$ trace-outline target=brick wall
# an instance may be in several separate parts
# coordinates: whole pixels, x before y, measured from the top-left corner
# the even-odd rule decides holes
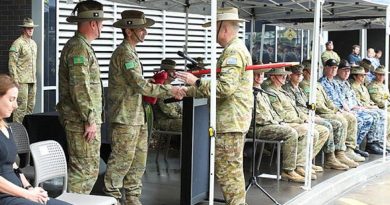
[[[21,28],[17,26],[21,24],[23,18],[27,17],[31,17],[31,0],[1,0],[0,13],[0,73],[8,73],[8,50],[13,41],[21,34]]]

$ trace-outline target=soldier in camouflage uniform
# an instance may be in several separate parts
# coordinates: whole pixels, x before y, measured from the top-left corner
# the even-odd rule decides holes
[[[289,93],[282,89],[282,87],[286,81],[286,76],[292,72],[285,71],[283,67],[283,69],[272,69],[267,73],[271,81],[271,85],[265,89],[274,95],[269,97],[270,103],[278,115],[282,118],[284,122],[288,123],[295,128],[295,126],[299,126],[303,128],[306,135],[309,127],[307,123],[309,119],[307,114],[300,111],[296,106],[295,102],[289,97]],[[313,136],[313,158],[317,155],[329,137],[330,132],[329,129],[321,125],[316,124]],[[305,172],[303,167],[297,167],[296,172],[302,176],[305,176]],[[314,167],[313,165],[313,169],[319,171],[319,172],[323,171],[321,167]],[[312,179],[316,179],[315,171],[312,175]]]
[[[327,156],[325,164],[327,168],[331,168],[339,170],[346,170],[350,167],[354,167],[357,166],[355,162],[345,157],[345,154],[339,153],[345,151],[345,141],[347,134],[347,127],[343,127],[343,122],[346,123],[346,120],[342,117],[338,117],[334,118],[334,116],[326,118],[323,118],[317,115],[314,120],[315,123],[326,127],[329,129],[330,133],[329,137],[323,150]],[[303,71],[303,66],[298,65],[291,68],[290,81],[283,86],[284,90],[285,90],[289,93],[289,97],[295,102],[298,109],[302,112],[308,115],[310,110],[307,107],[308,99],[299,85]],[[335,158],[335,153],[336,149],[338,154],[339,158]]]
[[[24,116],[32,113],[35,105],[36,87],[36,69],[37,49],[37,45],[32,38],[34,30],[34,28],[38,26],[34,24],[32,18],[25,18],[23,21],[23,25],[18,25],[23,28],[22,34],[19,38],[14,41],[9,50],[9,75],[13,78],[15,82],[19,84],[19,95],[17,100],[18,104],[18,108],[13,112],[13,121],[16,122],[22,123]]]
[[[282,121],[282,120],[273,109],[269,101],[266,91],[261,91],[257,94],[256,121],[256,137],[258,138],[272,140],[284,140],[285,142],[282,146],[283,157],[282,162],[282,172],[281,176],[283,180],[287,180],[295,182],[304,182],[304,177],[295,172],[296,167],[299,166],[304,167],[305,163],[306,133],[301,131],[299,136],[297,130]],[[264,74],[263,70],[256,70],[254,73],[254,87],[261,89],[260,86],[262,83],[264,78]],[[252,136],[254,130],[250,129],[248,135]]]
[[[368,112],[376,119],[377,124],[377,130],[376,134],[378,141],[374,141],[379,145],[377,146],[383,147],[382,142],[383,144],[384,130],[384,125],[386,116],[384,110],[379,109],[371,99],[367,88],[364,85],[364,81],[366,74],[366,73],[363,67],[353,67],[351,72],[353,80],[351,84],[351,86],[356,95],[356,98],[358,102],[362,105],[364,109]],[[387,127],[388,129],[389,127],[389,123]]]
[[[302,60],[303,72],[303,79],[299,84],[299,86],[303,91],[307,97],[309,97],[310,89],[310,85],[311,67],[311,60],[304,60],[303,62]]]
[[[385,77],[385,69],[383,66],[379,66],[374,72],[375,76],[375,78],[367,87],[370,98],[380,109],[384,109],[385,107],[385,102],[388,101],[388,105],[390,105],[389,100],[389,93],[388,88],[387,90],[384,83]],[[388,126],[387,141],[387,147],[390,147],[390,131],[389,133],[390,126]],[[387,117],[389,118],[390,114],[390,110],[389,109],[387,110],[388,114]],[[389,124],[390,120],[388,120]]]
[[[112,141],[111,147],[112,151],[107,164],[107,169],[105,177],[105,192],[110,196],[114,196],[118,201],[118,205],[122,195],[120,189],[124,189],[126,205],[141,205],[139,198],[141,194],[142,184],[141,180],[146,167],[147,151],[147,126],[144,108],[142,104],[142,95],[153,97],[171,96],[173,95],[181,99],[186,92],[177,87],[173,87],[170,85],[163,85],[153,84],[143,78],[142,73],[142,67],[135,48],[137,44],[143,42],[147,33],[146,28],[154,25],[154,20],[145,17],[143,12],[135,10],[126,10],[121,13],[122,18],[113,24],[114,27],[121,28],[124,36],[124,40],[114,51],[110,61],[109,74],[108,100],[109,112],[110,133]]]
[[[103,17],[103,5],[95,1],[82,1],[76,5],[71,15],[67,19],[68,22],[78,22],[78,30],[75,34],[65,45],[61,53],[59,68],[59,101],[57,105],[57,109],[60,115],[60,119],[64,127],[66,132],[69,157],[69,169],[68,188],[70,192],[89,194],[93,187],[97,178],[99,169],[100,155],[101,134],[100,129],[102,121],[103,94],[100,73],[99,65],[93,49],[90,42],[99,37],[102,26],[102,21],[108,19]],[[77,10],[77,16],[74,15]]]
[[[243,153],[245,138],[249,128],[251,120],[251,114],[253,106],[253,96],[252,92],[253,72],[245,70],[245,67],[252,64],[251,56],[243,41],[238,38],[239,23],[244,21],[238,17],[238,9],[226,7],[217,10],[217,41],[224,49],[217,63],[217,67],[222,69],[217,76],[216,92],[217,96],[216,109],[217,118],[215,148],[215,174],[220,185],[227,205],[241,205],[245,204],[245,181],[243,171]],[[193,85],[187,90],[187,95],[200,97],[205,96],[210,96],[210,81],[206,79],[199,79],[191,74],[183,72],[178,72],[177,76],[188,84]],[[210,27],[211,22],[207,22],[204,26]]]
[[[158,98],[155,108],[155,127],[161,130],[176,131],[182,131],[182,109],[179,102],[165,103],[163,98]],[[164,59],[161,63],[161,70],[165,70],[168,74],[167,80],[165,80],[164,84],[170,84],[174,81],[175,77],[175,70],[176,62],[170,59]]]

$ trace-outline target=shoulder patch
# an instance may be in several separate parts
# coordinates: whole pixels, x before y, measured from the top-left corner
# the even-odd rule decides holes
[[[129,61],[125,63],[125,69],[128,70],[133,70],[134,69],[136,64],[135,61],[131,60],[133,61]]]
[[[368,91],[370,93],[375,93],[377,90],[377,88],[369,88]]]
[[[229,65],[237,65],[237,58],[233,57],[230,57],[226,60],[226,64]]]
[[[302,90],[306,93],[309,93],[310,91],[310,87],[306,87]],[[316,89],[319,90],[319,88]]]
[[[73,59],[73,64],[76,64],[74,65],[79,64],[84,64],[85,60],[85,57],[83,56],[74,56]]]
[[[17,52],[16,47],[12,46],[13,47],[10,47],[9,51],[12,52],[16,52],[16,50]]]
[[[274,96],[269,95],[269,99],[271,103],[273,103],[277,101],[277,98]]]

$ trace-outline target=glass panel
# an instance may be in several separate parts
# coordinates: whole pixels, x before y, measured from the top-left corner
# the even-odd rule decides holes
[[[45,90],[44,93],[44,112],[51,112],[57,110],[55,109],[56,103],[56,90]]]
[[[45,24],[44,33],[44,86],[56,86],[56,0],[45,0],[44,17]]]
[[[262,62],[265,63],[273,62],[275,57],[275,49],[274,51],[275,43],[275,27],[273,26],[266,26],[265,29],[264,39],[263,52],[262,56],[260,56],[261,45],[262,25],[260,24],[256,24],[256,28],[261,28],[259,29],[255,29],[257,30],[252,37],[253,39],[252,59],[254,62],[259,61],[262,57]],[[246,42],[248,49],[249,47],[249,38],[250,34],[249,31],[246,35]]]
[[[278,33],[278,40],[277,61],[279,62],[300,62],[301,56],[301,30],[290,28],[278,27],[277,31]]]

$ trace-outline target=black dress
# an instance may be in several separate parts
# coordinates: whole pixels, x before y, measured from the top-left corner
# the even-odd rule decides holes
[[[11,132],[8,128],[9,138],[6,137],[3,132],[0,131],[0,176],[4,178],[14,184],[20,187],[23,187],[22,182],[15,173],[13,169],[13,165],[16,159],[17,149]],[[0,193],[0,205],[41,205],[40,203],[34,202],[27,199],[12,196],[4,193]],[[71,204],[51,198],[47,201],[47,205],[69,205]]]

